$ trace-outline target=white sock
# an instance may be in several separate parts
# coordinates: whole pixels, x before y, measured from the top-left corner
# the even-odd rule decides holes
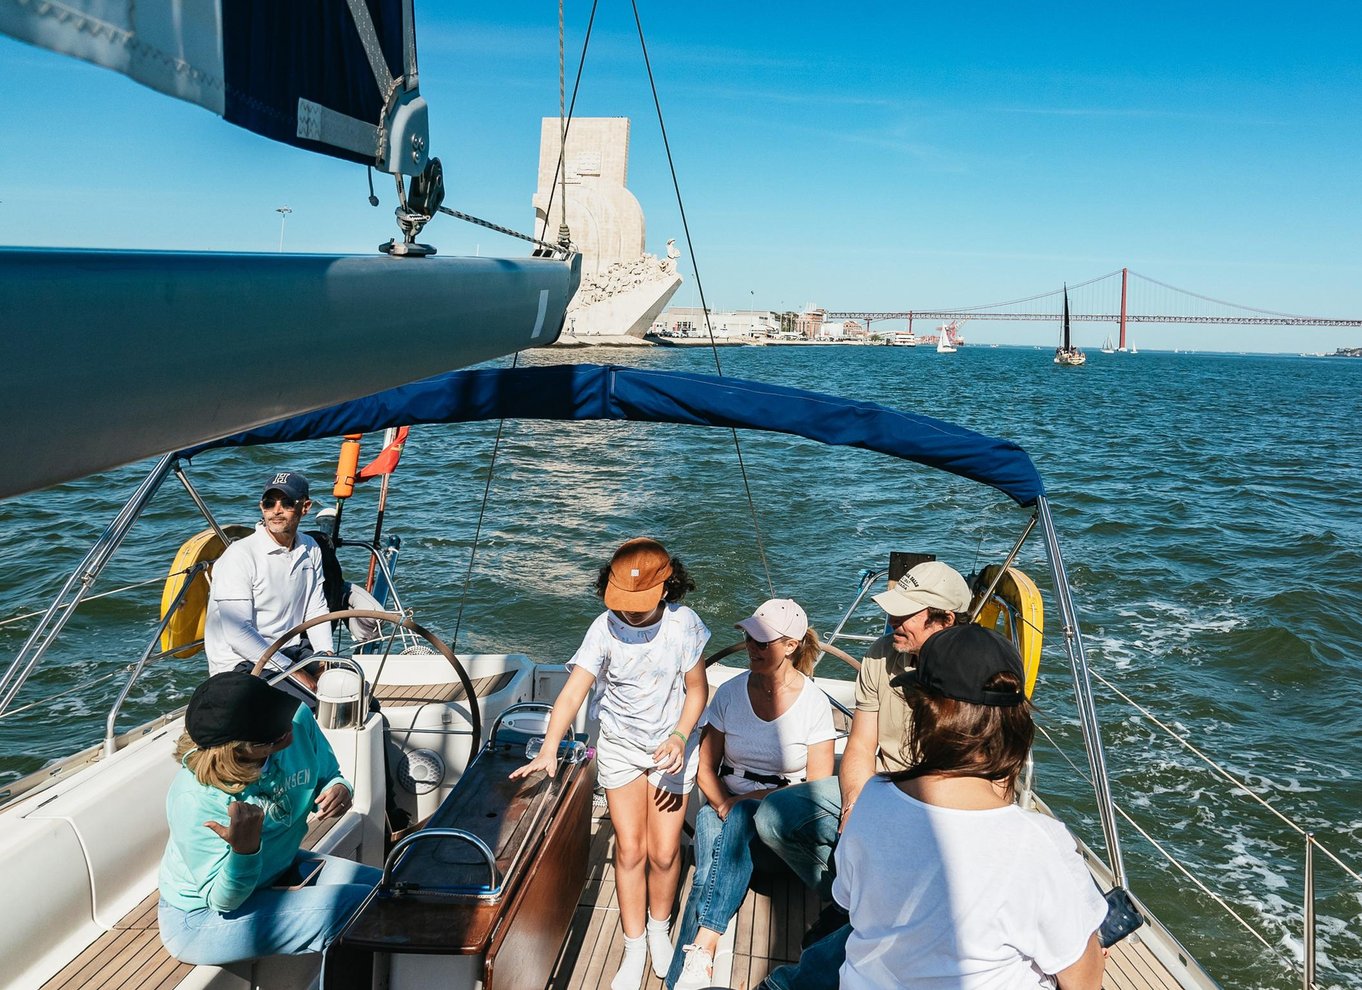
[[[646,933],[635,938],[625,936],[623,956],[617,973],[610,984],[611,990],[639,990],[643,976],[647,947]]]
[[[659,979],[665,979],[672,960],[673,950],[669,935],[670,917],[660,920],[654,919],[649,911],[645,931],[653,972]]]

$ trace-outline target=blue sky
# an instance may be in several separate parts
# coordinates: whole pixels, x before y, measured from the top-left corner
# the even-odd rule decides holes
[[[642,14],[705,294],[713,307],[896,309],[968,306],[1030,295],[1122,268],[1220,299],[1281,312],[1362,319],[1362,67],[1355,53],[1362,10],[1350,4],[886,4],[645,2]],[[276,145],[102,70],[0,38],[0,162],[0,244],[271,251],[279,245],[279,205],[291,206],[284,246],[289,251],[368,252],[393,233],[391,183],[378,180],[382,207],[369,208],[363,168]],[[449,205],[522,230],[531,223],[540,117],[558,112],[556,4],[509,2],[491,5],[417,3],[422,90],[432,107],[432,146],[445,165]],[[647,215],[650,251],[675,236],[692,271],[629,6],[615,0],[601,4],[577,113],[633,118],[630,185]],[[1139,345],[1298,352],[1362,345],[1362,329],[1139,328]],[[445,253],[521,254],[518,243],[442,218],[426,234]],[[971,341],[1050,344],[1054,329],[1040,323],[974,323],[966,329]],[[569,86],[590,4],[572,3],[568,12]],[[1080,343],[1097,344],[1105,329],[1094,323],[1081,330]],[[694,303],[694,280],[675,299]]]

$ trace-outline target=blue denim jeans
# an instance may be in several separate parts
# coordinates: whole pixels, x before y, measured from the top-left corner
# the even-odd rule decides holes
[[[736,802],[722,821],[710,805],[703,805],[697,814],[694,846],[696,862],[693,881],[682,916],[674,954],[665,982],[667,989],[673,988],[684,966],[683,946],[693,943],[700,926],[722,934],[738,911],[747,893],[753,872],[752,845],[757,838],[753,818],[769,796],[762,801],[746,800]]]
[[[839,972],[846,955],[846,944],[853,928],[849,925],[845,925],[802,951],[798,963],[785,965],[773,970],[759,986],[757,990],[836,990],[839,985]]]
[[[271,955],[321,952],[337,935],[343,925],[380,880],[380,870],[344,859],[300,850],[295,860],[322,859],[325,863],[312,884],[297,890],[258,888],[237,909],[223,914],[207,907],[185,912],[161,900],[158,909],[160,937],[170,954],[180,961],[197,965],[219,965]]]
[[[805,884],[825,899],[830,898],[834,873],[833,850],[836,845],[841,808],[840,784],[837,777],[832,776],[785,787],[770,794],[761,803],[755,817],[755,826],[761,842],[775,852]]]

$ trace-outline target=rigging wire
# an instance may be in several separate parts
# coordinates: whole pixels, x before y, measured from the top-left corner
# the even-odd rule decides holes
[[[474,534],[468,563],[460,597],[454,632],[450,644],[451,651],[457,651],[458,640],[480,539],[480,534],[489,501],[491,487],[506,419],[499,419],[484,490]],[[511,369],[515,368],[518,362],[519,351],[512,356]]]
[[[547,239],[549,221],[560,182],[565,186],[565,151],[566,141],[572,120],[579,91],[599,0],[593,0],[575,78],[572,98],[567,109],[566,119],[562,127],[562,138],[559,157],[544,214],[544,224],[541,236]],[[563,46],[563,26],[560,19],[560,51]]]
[[[723,371],[706,300],[675,165],[668,138],[667,131],[636,0],[631,0],[634,17],[675,194],[710,345],[717,374],[723,378]],[[777,597],[763,541],[755,503],[736,428],[730,429],[754,528],[756,546],[771,597]]]

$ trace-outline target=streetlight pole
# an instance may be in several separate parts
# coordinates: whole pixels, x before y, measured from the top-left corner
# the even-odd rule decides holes
[[[287,216],[293,212],[289,206],[285,205],[274,210],[281,215],[281,225],[278,251],[282,253],[284,238],[284,230]]]

